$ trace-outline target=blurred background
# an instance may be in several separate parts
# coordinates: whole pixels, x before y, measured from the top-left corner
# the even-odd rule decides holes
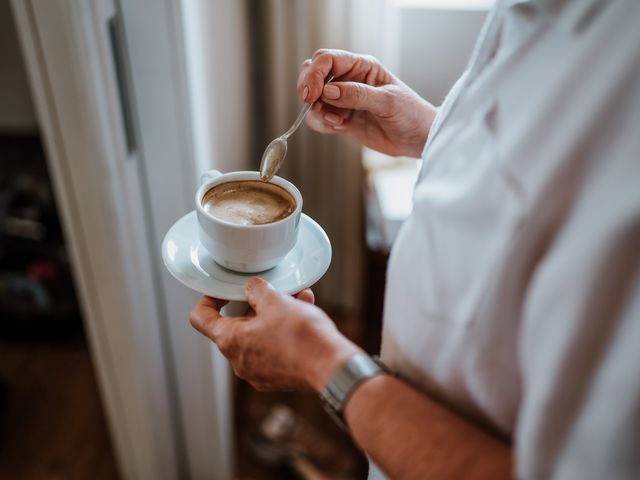
[[[301,107],[294,93],[299,64],[319,48],[337,48],[376,55],[403,81],[437,106],[465,67],[492,0],[136,0],[0,0],[0,479],[366,478],[366,462],[347,436],[334,426],[313,394],[262,394],[230,376],[225,359],[189,326],[186,316],[198,296],[180,285],[163,269],[159,244],[170,225],[192,208],[198,174],[211,167],[226,171],[257,168],[265,145],[289,127]],[[306,212],[325,229],[333,245],[333,262],[327,274],[314,288],[318,305],[326,310],[344,333],[374,354],[379,347],[386,260],[396,232],[411,209],[411,192],[419,166],[417,159],[387,157],[335,136],[327,137],[303,128],[292,138],[282,175],[301,188]]]

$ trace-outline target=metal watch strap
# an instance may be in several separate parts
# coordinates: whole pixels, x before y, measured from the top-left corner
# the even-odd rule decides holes
[[[333,373],[326,385],[320,393],[320,398],[326,411],[343,430],[347,431],[348,429],[343,417],[343,409],[349,397],[360,383],[369,378],[381,373],[387,373],[390,371],[376,359],[366,354],[362,353],[353,356]]]

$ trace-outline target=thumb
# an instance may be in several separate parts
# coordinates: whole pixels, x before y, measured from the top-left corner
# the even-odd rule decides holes
[[[253,310],[257,312],[267,304],[271,303],[278,300],[281,294],[275,290],[268,282],[258,277],[252,277],[245,285],[245,292],[247,299],[247,301]]]
[[[332,82],[325,85],[321,96],[322,101],[330,105],[346,109],[361,110],[369,111],[375,115],[383,116],[390,114],[394,94],[384,87],[375,87],[363,83],[353,82]]]

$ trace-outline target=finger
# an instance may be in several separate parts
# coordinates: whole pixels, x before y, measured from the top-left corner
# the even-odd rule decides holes
[[[307,59],[302,62],[297,82],[297,89],[298,97],[304,102],[308,95],[309,91],[308,86],[301,84],[301,80],[307,72],[312,63],[312,59]]]
[[[327,50],[319,50],[314,54],[314,58],[305,60],[302,65],[297,81],[297,91],[299,99],[306,103],[310,103],[316,100],[320,95],[322,86],[326,78],[331,70],[332,62],[327,62],[326,59],[316,60],[319,52],[331,52]],[[312,87],[314,90],[314,96],[310,95]],[[315,82],[321,83],[315,87]]]
[[[350,110],[336,107],[326,104],[323,103],[322,109],[323,119],[325,122],[332,126],[338,126],[342,125],[348,121],[353,111],[354,110]]]
[[[330,113],[325,113],[323,118],[325,122],[329,123],[333,126],[341,126],[344,122],[344,118],[341,116],[335,113],[329,112]]]
[[[296,298],[307,303],[314,304],[315,300],[314,292],[310,289],[308,288],[303,290],[294,296]]]
[[[222,318],[220,314],[220,309],[229,302],[228,301],[212,298],[204,295],[196,304],[191,311],[189,318],[192,325],[197,330],[205,335],[209,336],[213,324],[217,321]]]
[[[387,116],[392,114],[393,101],[394,101],[393,95],[386,87],[373,87],[362,83],[354,82],[333,82],[323,88],[322,101],[328,104],[345,109],[362,110],[369,111],[375,115],[380,116]]]
[[[326,121],[324,117],[325,113],[321,110],[317,112],[311,112],[307,115],[305,120],[308,126],[314,130],[320,133],[326,134],[330,134],[343,133],[346,129],[344,123],[340,125],[333,125]]]
[[[189,318],[192,325],[196,328],[206,323],[211,319],[217,319],[220,315],[220,309],[228,302],[207,296],[203,296],[196,304],[191,311]]]
[[[220,299],[204,295],[200,302],[202,302],[207,306],[213,308],[219,312],[222,308],[228,304],[229,302],[228,300]]]
[[[245,324],[246,317],[220,317],[211,324],[205,334],[216,344],[223,355],[229,359],[233,358],[241,344],[239,340],[244,337]]]
[[[320,101],[315,102],[308,115],[316,114],[317,118],[322,120],[326,124],[330,126],[337,125],[341,125],[347,122],[353,113],[353,110],[345,109],[330,105],[319,100]]]
[[[270,283],[258,277],[252,277],[245,285],[245,292],[249,305],[254,311],[259,312],[264,307],[272,303],[279,301],[283,296],[273,288]]]
[[[317,112],[322,110],[324,113],[329,112],[335,112],[342,116],[346,119],[350,116],[353,110],[340,108],[326,103],[321,100],[317,100],[319,101],[314,102],[309,111],[310,112]]]
[[[298,78],[297,89],[298,95],[301,100],[307,103],[313,102],[319,98],[322,92],[322,88],[328,75],[331,73],[337,78],[349,72],[357,62],[365,64],[368,57],[357,55],[341,50],[320,49],[314,53],[311,63],[304,66]]]

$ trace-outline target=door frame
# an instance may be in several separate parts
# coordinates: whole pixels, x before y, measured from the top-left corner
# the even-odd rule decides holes
[[[196,166],[193,155],[180,0],[124,2],[120,5],[113,0],[11,0],[47,155],[47,159],[81,304],[87,337],[120,473],[125,479],[231,478],[233,461],[233,443],[230,377],[227,363],[211,345],[192,331],[186,317],[197,296],[173,280],[162,267],[160,253],[161,236],[170,224],[193,207],[192,193],[196,185]],[[106,21],[116,14],[124,74],[119,85]],[[136,146],[132,148],[123,123],[128,114]],[[129,104],[120,103],[122,88],[128,90]]]

